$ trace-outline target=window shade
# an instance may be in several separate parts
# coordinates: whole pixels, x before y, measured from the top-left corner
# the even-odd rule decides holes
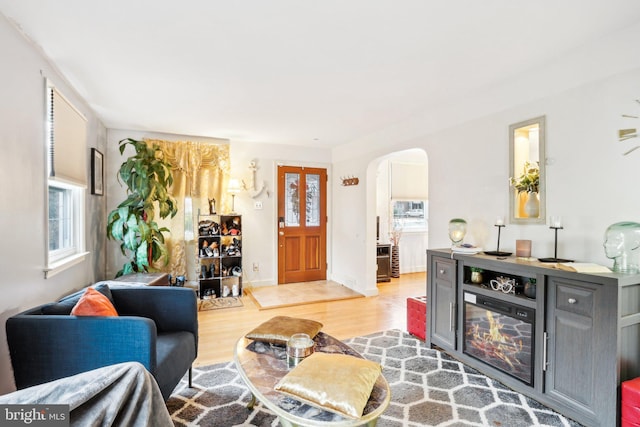
[[[427,166],[424,164],[395,162],[391,162],[391,198],[397,200],[428,200],[427,170]]]
[[[50,160],[50,178],[86,186],[87,184],[86,119],[54,88],[49,86],[50,106],[49,117],[51,129],[50,136]]]

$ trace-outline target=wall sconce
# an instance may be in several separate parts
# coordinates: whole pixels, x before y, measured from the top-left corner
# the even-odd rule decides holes
[[[228,187],[227,189],[228,193],[230,193],[232,197],[232,208],[230,213],[235,213],[235,195],[239,193],[243,189],[239,180],[234,178],[231,178],[228,183]]]

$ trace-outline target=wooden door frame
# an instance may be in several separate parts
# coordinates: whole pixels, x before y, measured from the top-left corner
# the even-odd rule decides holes
[[[285,166],[311,168],[320,168],[325,169],[327,174],[326,197],[327,222],[326,223],[326,261],[327,265],[326,280],[332,280],[332,252],[331,248],[332,242],[332,223],[333,219],[332,202],[333,185],[332,180],[332,166],[328,163],[278,161],[274,162],[273,176],[274,194],[275,200],[273,204],[273,215],[272,226],[274,242],[272,247],[275,255],[272,262],[274,275],[273,283],[280,286],[278,274],[278,253],[279,249],[278,242],[278,199],[279,195],[278,190],[278,171],[280,166]]]

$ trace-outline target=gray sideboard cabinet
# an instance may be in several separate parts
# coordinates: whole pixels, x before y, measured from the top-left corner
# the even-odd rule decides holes
[[[618,341],[618,333],[624,333],[624,329],[617,329],[617,304],[615,286],[608,289],[600,283],[582,281],[561,277],[549,276],[547,281],[548,293],[546,316],[546,336],[547,360],[544,392],[550,398],[568,408],[579,408],[596,425],[614,425],[618,418],[615,411],[618,386],[619,371],[622,363],[629,363],[623,359],[624,350],[617,348],[618,342],[631,342],[626,338],[621,337]],[[609,413],[609,422],[601,416]],[[638,365],[637,357],[632,363]],[[638,348],[638,340],[633,340]]]
[[[432,300],[433,309],[428,310],[430,329],[433,332],[427,338],[429,345],[436,345],[444,349],[456,350],[456,292],[457,288],[456,273],[456,263],[454,260],[438,256],[435,256],[430,259],[429,278],[430,288],[427,292]]]
[[[619,408],[621,382],[640,376],[640,275],[626,275],[611,273],[596,274],[578,273],[557,269],[555,265],[529,261],[522,261],[512,256],[501,260],[482,254],[473,255],[453,254],[447,249],[427,251],[428,272],[427,277],[427,308],[428,316],[426,342],[429,346],[437,347],[466,364],[586,426],[619,426],[620,415]],[[469,342],[469,326],[465,326],[465,320],[484,311],[479,301],[486,300],[521,307],[512,313],[529,312],[530,319],[535,318],[531,340],[531,351],[534,355],[528,383],[473,356],[465,347]],[[490,288],[489,281],[500,276],[515,279],[518,284],[512,294]],[[470,267],[483,268],[484,284],[470,283]],[[533,298],[524,294],[523,285],[529,278],[536,278],[536,294]],[[490,306],[486,306],[487,311],[494,311]]]

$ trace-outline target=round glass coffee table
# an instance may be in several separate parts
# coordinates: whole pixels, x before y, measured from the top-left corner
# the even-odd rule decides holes
[[[234,352],[234,362],[242,378],[252,393],[253,398],[249,405],[250,409],[257,399],[278,416],[282,426],[288,427],[297,426],[334,426],[338,427],[355,426],[375,426],[378,418],[382,414],[389,404],[391,395],[388,383],[382,374],[377,379],[368,402],[363,412],[363,416],[358,419],[352,419],[302,403],[275,390],[275,386],[290,370],[285,347],[243,338],[238,340]],[[315,351],[346,354],[362,358],[360,354],[344,343],[320,331],[315,338],[316,346]]]

